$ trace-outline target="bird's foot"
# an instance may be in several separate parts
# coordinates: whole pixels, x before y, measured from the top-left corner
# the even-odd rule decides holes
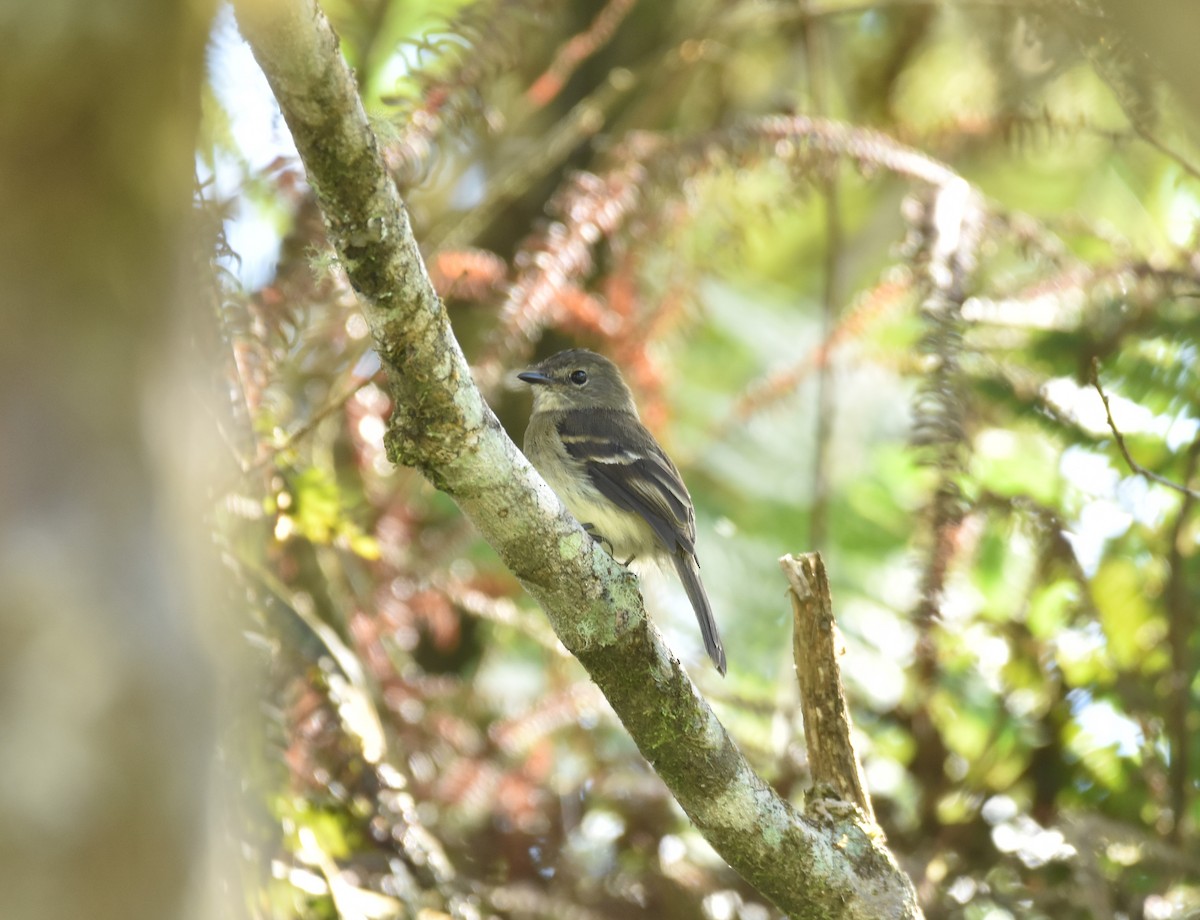
[[[630,555],[625,561],[616,560],[615,551],[612,543],[605,537],[597,531],[594,524],[590,523],[581,523],[583,528],[595,542],[599,544],[617,561],[624,567],[628,567],[635,559],[637,555]]]
[[[596,530],[594,524],[590,523],[582,523],[582,527],[594,541],[604,547],[611,556],[615,553],[611,542]]]

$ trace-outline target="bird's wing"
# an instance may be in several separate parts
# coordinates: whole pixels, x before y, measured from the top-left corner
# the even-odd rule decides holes
[[[597,490],[621,509],[638,514],[649,524],[668,552],[694,554],[695,530],[694,513],[690,497],[676,468],[641,422],[630,413],[607,410],[586,409],[565,411],[558,420],[557,428],[568,455],[582,464],[586,474]]]

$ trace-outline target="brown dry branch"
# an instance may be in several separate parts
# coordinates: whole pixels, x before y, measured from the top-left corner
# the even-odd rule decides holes
[[[504,433],[476,387],[425,269],[404,206],[388,173],[332,29],[313,0],[282,3],[242,0],[236,7],[239,23],[281,106],[382,359],[395,408],[387,439],[390,459],[418,469],[453,498],[543,608],[563,643],[584,665],[638,745],[700,832],[745,879],[792,917],[919,918],[913,887],[881,842],[853,822],[840,822],[831,830],[802,816],[756,775],[645,615],[635,579],[587,536]]]
[[[824,789],[832,789],[839,798],[861,808],[868,822],[875,822],[874,812],[851,736],[852,724],[841,679],[838,659],[844,652],[843,642],[834,619],[827,575],[819,552],[798,556],[786,555],[779,560],[790,587],[789,594],[793,611],[793,654],[798,683],[808,756],[814,791],[819,796]]]

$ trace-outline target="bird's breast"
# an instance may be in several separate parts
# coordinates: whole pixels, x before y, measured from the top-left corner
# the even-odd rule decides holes
[[[595,533],[610,543],[614,557],[622,560],[632,556],[642,557],[660,554],[663,550],[649,524],[638,514],[618,508],[593,485],[584,463],[568,454],[552,422],[534,417],[527,430],[524,449],[527,457],[577,520],[592,527]]]

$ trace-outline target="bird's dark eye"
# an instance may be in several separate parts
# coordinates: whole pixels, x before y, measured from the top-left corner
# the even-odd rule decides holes
[[[571,382],[578,386],[582,386],[587,382],[588,378],[586,371],[579,369],[572,372],[569,378]]]

